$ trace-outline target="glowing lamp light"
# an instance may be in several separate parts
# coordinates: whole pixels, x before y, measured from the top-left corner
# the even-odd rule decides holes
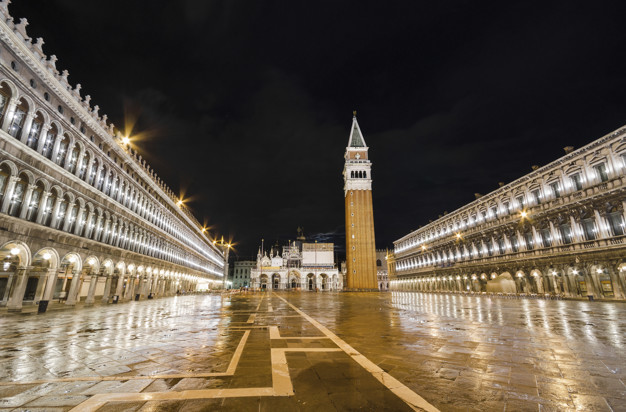
[[[125,136],[122,138],[122,142],[124,145],[128,145],[130,142],[130,138],[127,136]]]
[[[578,270],[575,269],[571,272],[575,275],[579,274],[578,273]]]
[[[599,268],[598,267],[597,272],[598,274],[602,274],[603,272],[603,270]]]
[[[42,256],[42,257],[44,260],[48,260],[51,259],[51,254],[47,252],[45,252]]]
[[[108,261],[104,263],[104,266],[107,268],[111,266],[111,262],[109,261]]]
[[[132,271],[135,267],[134,264],[130,264],[128,267],[128,270]]]
[[[95,264],[96,262],[94,258],[90,258],[87,260],[87,264],[91,266]]]
[[[522,211],[520,214],[522,218],[526,218],[528,214],[527,213],[526,211]]]
[[[177,204],[178,207],[181,207],[183,205],[183,201],[179,199],[176,204]]]
[[[19,254],[20,250],[17,248],[12,248],[10,251],[11,255],[15,256]]]
[[[461,234],[459,233],[456,234],[457,239],[460,239],[461,238]]]
[[[76,257],[74,256],[70,256],[68,259],[68,261],[72,263],[76,262]]]

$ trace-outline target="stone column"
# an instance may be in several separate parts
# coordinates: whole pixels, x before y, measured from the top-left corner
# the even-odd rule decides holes
[[[57,135],[55,141],[53,145],[51,156],[51,160],[56,164],[57,162],[57,158],[58,152],[60,148],[60,144],[63,139],[63,135]]]
[[[55,228],[58,218],[58,212],[61,204],[63,200],[62,197],[57,197],[51,211],[52,216],[51,217],[50,227]]]
[[[78,296],[80,292],[82,285],[82,270],[78,273],[72,273],[72,280],[65,304],[65,305],[74,306],[79,299]]]
[[[615,299],[623,299],[625,298],[624,291],[621,284],[620,283],[618,276],[612,265],[608,265],[607,264],[606,269],[608,272],[611,282],[613,286],[614,296]]]
[[[107,302],[110,296],[111,285],[112,281],[112,276],[113,275],[110,274],[106,275],[105,286],[103,293],[102,300],[103,302]]]
[[[118,299],[122,299],[122,293],[124,290],[124,274],[120,273],[119,275],[118,282],[115,295],[116,294],[118,297]]]
[[[19,181],[19,176],[10,176],[9,180],[5,190],[5,194],[0,208],[0,213],[7,213],[12,199],[17,181]]]
[[[582,238],[581,230],[579,230],[579,226],[574,217],[570,215],[570,224],[572,232],[573,242],[577,243],[581,242],[585,239]]]
[[[22,203],[21,210],[19,216],[20,219],[25,219],[28,211],[30,207],[31,198],[33,192],[36,187],[36,185],[29,184],[26,190],[24,195],[24,199]]]
[[[43,218],[47,201],[51,193],[49,192],[44,191],[41,196],[36,218],[36,223],[41,224],[43,224]]]
[[[55,288],[58,275],[58,271],[56,268],[48,269],[46,276],[46,284],[43,297],[43,300],[47,301],[51,301],[53,298]]]
[[[27,267],[18,267],[16,271],[15,277],[12,283],[9,297],[7,307],[9,311],[21,311],[23,299],[26,287],[28,275],[27,274]]]
[[[62,230],[66,232],[67,232],[71,224],[71,215],[73,210],[75,206],[75,203],[69,203],[65,213],[63,225],[62,223]]]
[[[5,112],[6,114],[3,120],[1,127],[1,129],[8,133],[8,128],[10,124],[10,123],[13,119],[17,105],[17,100],[15,96],[12,96],[9,101]]]
[[[81,223],[80,219],[81,219],[85,210],[85,206],[81,207],[80,207],[78,212],[76,216],[76,223],[74,229],[74,234],[76,235],[80,235],[80,232],[84,225],[88,224],[88,219],[87,219]]]
[[[100,225],[102,221],[103,217],[102,215],[98,215],[95,225],[90,234],[91,239],[96,240],[97,240],[99,233],[100,229]]]
[[[607,238],[611,237],[611,236],[608,230],[608,225],[606,221],[600,214],[597,209],[594,209],[594,214],[596,221],[596,225],[598,229],[598,238]]]
[[[91,275],[91,276],[88,293],[88,295],[85,302],[86,305],[90,305],[94,304],[95,300],[95,292],[98,281],[98,275],[99,274],[95,273]]]
[[[20,141],[25,144],[27,144],[28,135],[29,135],[31,130],[33,121],[35,117],[35,114],[33,110],[30,110],[26,115],[24,125],[21,132]]]
[[[125,291],[124,296],[124,300],[132,300],[136,282],[136,278],[133,274],[129,274],[128,278],[128,282]]]
[[[74,173],[75,176],[79,177],[80,175],[80,171],[82,167],[82,164],[84,156],[86,152],[84,148],[82,149],[81,149],[77,157],[76,163],[76,167]]]
[[[49,124],[46,124],[42,125],[36,150],[37,152],[41,154],[43,150],[43,147],[48,138],[47,133],[51,127],[51,125]]]

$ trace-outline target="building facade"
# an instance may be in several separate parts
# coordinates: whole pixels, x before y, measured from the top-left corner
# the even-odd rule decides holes
[[[384,249],[377,249],[376,252],[376,263],[377,273],[378,289],[381,291],[389,291],[389,282],[387,260],[388,250]]]
[[[567,147],[565,156],[543,167],[534,167],[531,173],[484,196],[478,195],[475,201],[417,230],[411,232],[394,242],[394,252],[388,261],[392,290],[491,292],[523,294],[554,294],[569,297],[590,297],[608,299],[624,299],[626,287],[625,207],[626,203],[626,127],[623,127],[577,150]]]
[[[375,241],[372,196],[372,188],[371,163],[368,157],[368,148],[363,137],[354,112],[351,131],[345,154],[345,161],[343,173],[344,181],[346,242],[347,283],[346,290],[378,290]]]
[[[8,12],[8,0],[0,3],[0,230],[0,305],[6,305],[11,310],[20,310],[23,304],[62,299],[70,306],[83,298],[87,302],[132,299],[160,296],[194,289],[198,281],[222,281],[225,254],[206,237],[202,227],[152,169],[130,146],[128,138],[122,136],[91,101],[89,96],[82,96],[80,84],[70,86],[67,69],[59,73],[56,56],[43,53],[41,37],[34,42],[26,32],[27,20],[22,18],[16,25]]]
[[[282,248],[282,256],[278,248],[270,250],[269,255],[260,248],[257,257],[256,267],[251,270],[251,284],[254,289],[325,291],[334,291],[343,289],[343,280],[334,259],[334,243],[311,243],[295,241]]]
[[[235,261],[232,268],[231,285],[232,288],[237,289],[244,287],[245,288],[250,287],[251,283],[251,270],[257,266],[257,261]]]

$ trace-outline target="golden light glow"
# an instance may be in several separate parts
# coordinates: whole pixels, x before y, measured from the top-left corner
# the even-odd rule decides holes
[[[183,204],[183,200],[181,199],[179,199],[177,203],[176,203],[178,207],[181,207]]]
[[[459,233],[457,233],[456,236],[459,240],[461,238],[461,234]]]
[[[128,145],[130,142],[130,138],[127,136],[125,136],[122,138],[122,142],[124,145]]]
[[[527,213],[526,211],[521,211],[520,215],[521,215],[522,218],[526,218],[528,214]]]
[[[426,246],[424,245],[422,245],[422,250],[426,250]]]

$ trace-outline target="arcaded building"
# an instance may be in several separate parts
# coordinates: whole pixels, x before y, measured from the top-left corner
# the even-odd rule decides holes
[[[271,248],[269,252],[259,249],[256,267],[251,269],[251,286],[256,289],[326,291],[335,291],[343,289],[343,279],[335,263],[333,243],[323,243],[300,241],[294,241],[282,247],[282,254],[280,248]]]
[[[70,306],[82,299],[86,302],[151,298],[195,289],[197,282],[223,280],[224,254],[208,239],[196,218],[188,211],[149,165],[130,147],[128,137],[123,137],[91,101],[89,95],[82,96],[80,83],[73,86],[68,81],[69,71],[57,69],[57,58],[42,51],[43,40],[29,38],[26,18],[16,24],[7,11],[8,2],[2,2],[0,10],[0,304],[19,311],[23,305],[60,299]]]
[[[392,290],[485,292],[533,295],[556,295],[570,297],[589,297],[608,299],[624,299],[626,287],[625,207],[626,203],[626,127],[622,127],[577,150],[567,146],[564,156],[543,167],[534,167],[532,172],[484,196],[477,195],[476,200],[394,241],[394,254],[389,258],[390,280]]]

